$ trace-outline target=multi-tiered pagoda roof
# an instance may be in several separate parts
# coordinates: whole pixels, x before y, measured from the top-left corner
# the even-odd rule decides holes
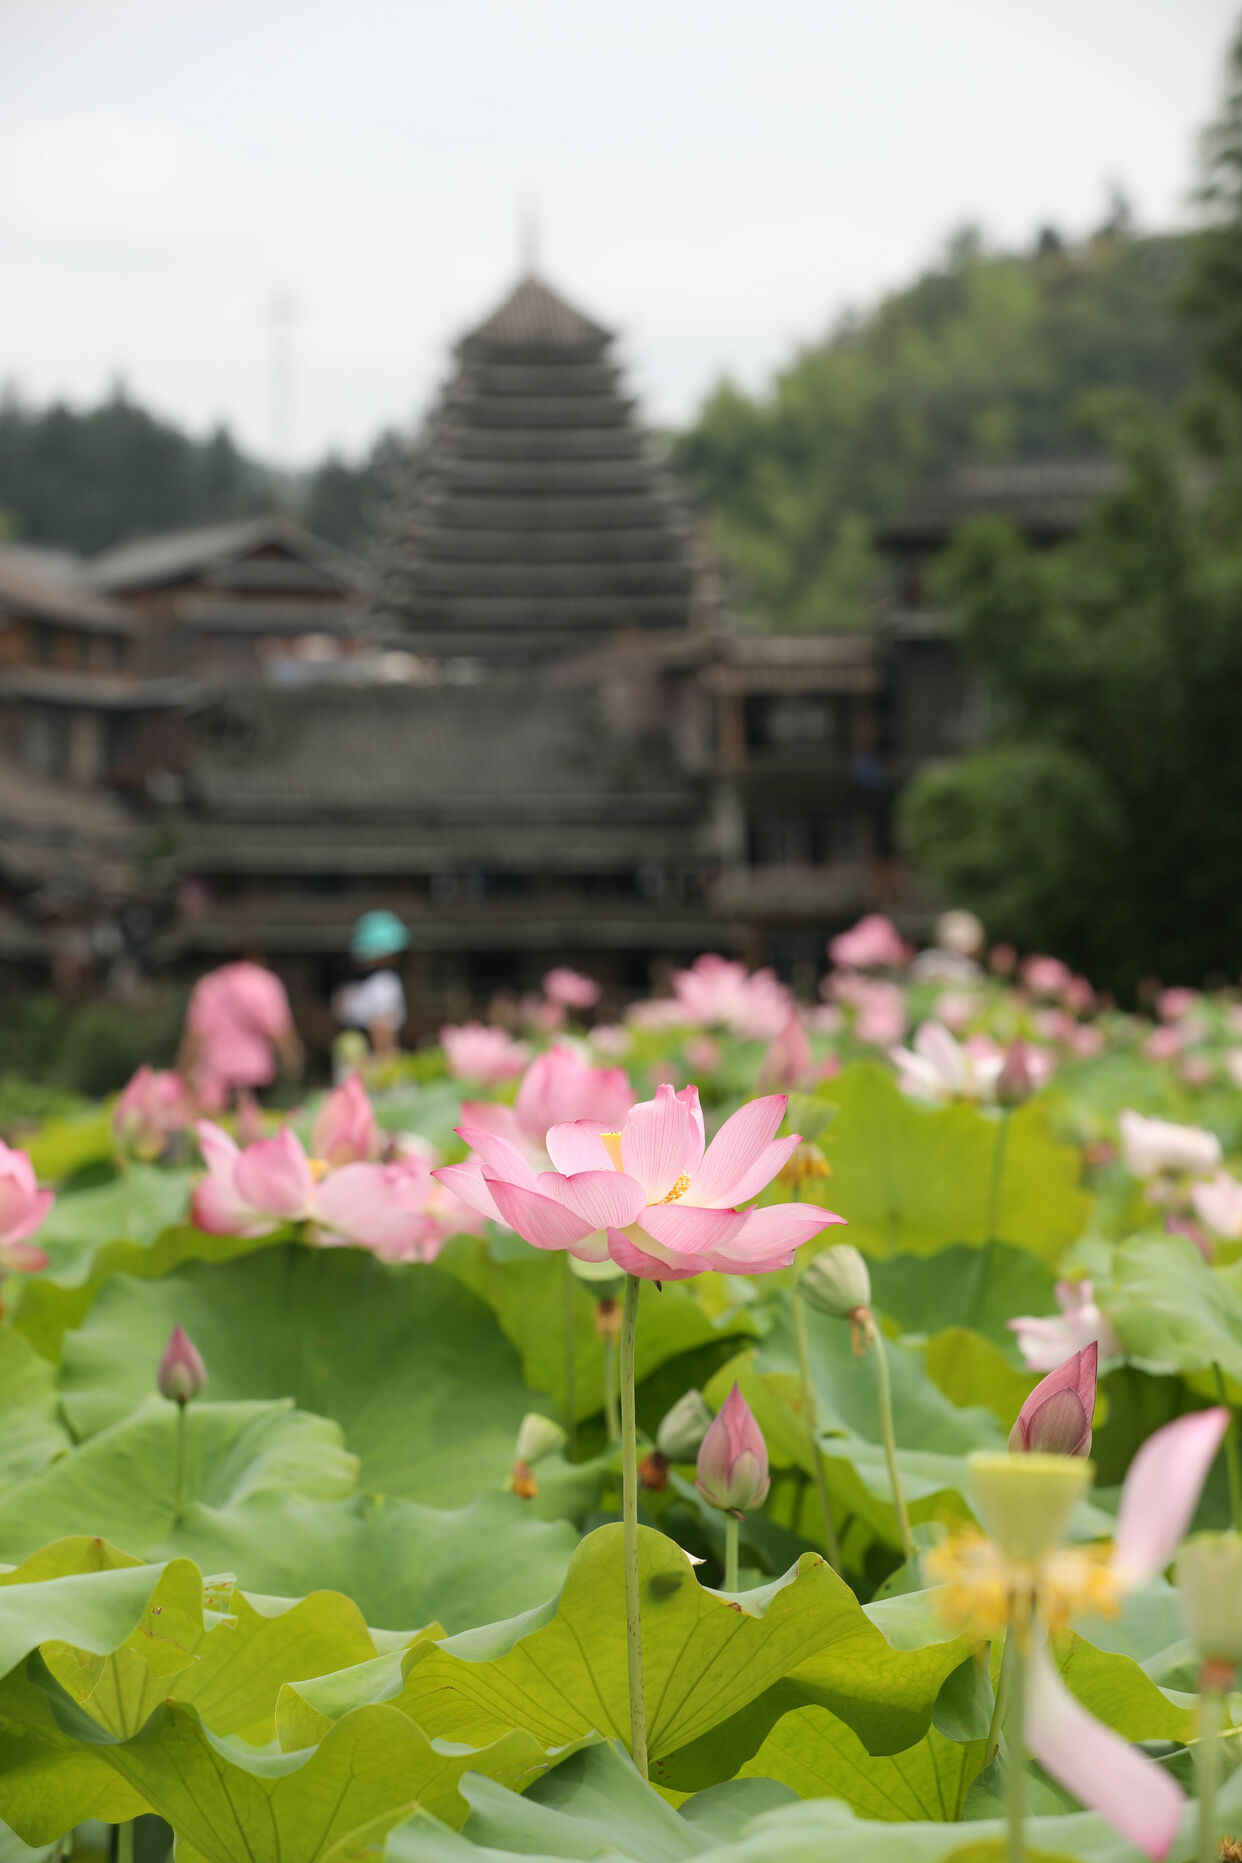
[[[457,344],[457,366],[391,509],[377,553],[379,620],[391,642],[438,658],[462,655],[495,665],[524,666],[589,650],[621,633],[673,635],[689,627],[696,597],[695,551],[689,518],[622,386],[609,332],[575,309],[534,276],[526,276],[498,309]]]

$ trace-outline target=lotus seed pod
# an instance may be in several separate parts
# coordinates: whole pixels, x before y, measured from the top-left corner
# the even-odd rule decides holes
[[[203,1359],[183,1328],[179,1325],[174,1328],[159,1363],[157,1371],[157,1385],[162,1396],[183,1405],[200,1394],[208,1380]]]
[[[700,1446],[713,1421],[712,1413],[698,1389],[690,1389],[674,1404],[660,1423],[657,1433],[657,1448],[667,1462],[692,1462],[697,1457]]]
[[[970,1498],[987,1533],[1011,1559],[1038,1562],[1058,1542],[1075,1505],[1088,1490],[1094,1475],[1094,1465],[1082,1457],[1037,1453],[1011,1455],[988,1452],[971,1454],[967,1459]]]
[[[1197,1534],[1182,1546],[1177,1565],[1177,1579],[1182,1612],[1188,1636],[1205,1661],[1224,1663],[1235,1669],[1242,1665],[1242,1535],[1231,1532]]]
[[[561,1450],[567,1442],[567,1433],[558,1422],[540,1413],[527,1413],[520,1426],[515,1451],[515,1459],[531,1468],[545,1457]]]
[[[869,1274],[865,1260],[857,1248],[844,1243],[822,1251],[810,1260],[797,1283],[797,1291],[813,1309],[832,1318],[848,1319],[859,1310],[870,1308],[871,1294]]]

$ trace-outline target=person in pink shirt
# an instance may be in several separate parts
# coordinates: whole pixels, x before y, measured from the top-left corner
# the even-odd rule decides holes
[[[280,1065],[290,1072],[297,1067],[302,1053],[284,987],[276,975],[252,957],[243,957],[203,976],[191,991],[178,1067],[204,1111],[223,1111],[234,1094],[269,1086]]]

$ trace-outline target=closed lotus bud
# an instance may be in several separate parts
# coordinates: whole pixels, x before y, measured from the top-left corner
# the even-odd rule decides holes
[[[560,1451],[567,1442],[566,1430],[556,1421],[540,1413],[528,1413],[523,1419],[519,1429],[515,1451],[516,1459],[532,1466],[547,1456]]]
[[[1189,1639],[1206,1663],[1225,1666],[1232,1672],[1242,1665],[1242,1535],[1232,1532],[1198,1534],[1185,1541],[1178,1558],[1177,1577],[1182,1613]],[[1223,1685],[1230,1686],[1231,1676]]]
[[[984,1529],[1010,1559],[1035,1562],[1042,1558],[1057,1543],[1073,1509],[1089,1488],[1095,1469],[1086,1458],[1039,1453],[1016,1455],[981,1452],[968,1456],[969,1496]]]
[[[1016,1107],[1030,1098],[1036,1087],[1026,1047],[1021,1040],[1015,1039],[1008,1049],[1000,1072],[996,1079],[994,1091],[997,1104],[1009,1108]]]
[[[1094,1340],[1046,1376],[1025,1400],[1009,1437],[1011,1453],[1033,1452],[1084,1457],[1090,1453],[1097,1381],[1098,1345]]]
[[[847,1320],[861,1309],[869,1309],[871,1298],[869,1273],[865,1260],[856,1247],[842,1243],[818,1253],[808,1262],[797,1283],[797,1291],[813,1309],[830,1317]]]
[[[777,1181],[788,1187],[796,1188],[809,1181],[831,1177],[831,1168],[821,1148],[813,1142],[803,1138],[779,1172]]]
[[[657,1429],[657,1449],[667,1462],[690,1462],[696,1458],[704,1438],[713,1422],[713,1416],[700,1391],[691,1388],[667,1412]]]
[[[208,1380],[203,1359],[183,1328],[179,1324],[172,1332],[157,1369],[157,1385],[162,1396],[183,1405],[200,1394]]]
[[[696,1487],[709,1504],[721,1510],[740,1514],[761,1506],[769,1490],[768,1456],[763,1435],[736,1382],[727,1400],[704,1437],[697,1456]]]

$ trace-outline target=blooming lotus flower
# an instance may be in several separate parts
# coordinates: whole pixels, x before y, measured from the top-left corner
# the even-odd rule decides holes
[[[1138,1452],[1123,1483],[1113,1552],[1102,1561],[1094,1549],[1056,1547],[1061,1520],[1053,1517],[1044,1536],[1034,1533],[1040,1522],[1027,1507],[1015,1516],[1024,1530],[1007,1544],[1000,1526],[990,1540],[971,1534],[956,1536],[924,1557],[929,1575],[944,1582],[942,1612],[949,1622],[987,1641],[1009,1628],[1014,1599],[1029,1600],[1035,1617],[1024,1734],[1026,1746],[1047,1772],[1086,1806],[1095,1810],[1149,1858],[1163,1859],[1174,1839],[1185,1801],[1181,1789],[1164,1769],[1091,1715],[1066,1689],[1039,1638],[1040,1627],[1067,1624],[1080,1616],[1116,1609],[1120,1598],[1154,1579],[1168,1564],[1187,1527],[1229,1421],[1229,1411],[1222,1407],[1181,1417],[1153,1434]],[[1071,1458],[1032,1457],[1031,1472],[1041,1482],[1040,1463],[1051,1477],[1068,1470]],[[1039,1545],[1022,1545],[1022,1539],[1035,1537]]]
[[[550,970],[543,979],[544,994],[552,1002],[566,1009],[589,1009],[599,1001],[602,987],[593,979],[564,966],[557,966]]]
[[[854,1009],[853,1033],[858,1040],[884,1047],[899,1041],[905,1032],[909,1019],[905,995],[901,987],[892,981],[865,977],[852,972],[827,979],[827,986],[836,998]]]
[[[814,1060],[804,1027],[796,1011],[791,1010],[784,1028],[770,1045],[760,1065],[757,1081],[761,1087],[791,1089],[810,1085],[815,1075]]]
[[[1161,991],[1156,1001],[1156,1011],[1161,1020],[1167,1022],[1177,1022],[1196,1009],[1201,999],[1199,991],[1184,987],[1170,987]]]
[[[0,1142],[0,1270],[34,1274],[47,1266],[47,1254],[27,1240],[46,1219],[54,1201],[53,1192],[38,1188],[33,1168],[27,1154]]]
[[[1147,1118],[1127,1108],[1118,1115],[1123,1161],[1131,1175],[1145,1180],[1166,1172],[1174,1173],[1207,1174],[1221,1165],[1221,1145],[1215,1135],[1199,1127],[1178,1124],[1158,1118]]]
[[[702,955],[688,968],[673,972],[673,999],[636,1005],[630,1019],[645,1027],[678,1026],[726,1029],[746,1038],[771,1039],[782,1030],[793,1002],[789,992],[769,969],[749,974],[744,964],[711,953]]]
[[[1095,1343],[1107,1358],[1122,1356],[1122,1347],[1110,1323],[1096,1304],[1092,1281],[1082,1280],[1077,1282],[1059,1281],[1054,1287],[1061,1314],[1053,1318],[1021,1317],[1010,1320],[1007,1325],[1017,1336],[1019,1348],[1027,1365],[1033,1370],[1054,1371],[1067,1359]]]
[[[376,1159],[381,1149],[382,1136],[361,1077],[355,1071],[343,1084],[328,1095],[314,1123],[311,1139],[311,1155],[332,1170],[348,1164]]]
[[[864,915],[851,929],[833,937],[828,944],[828,955],[835,965],[849,969],[901,968],[910,956],[908,947],[891,921],[879,914]]]
[[[365,1248],[387,1262],[432,1262],[451,1235],[481,1232],[481,1217],[436,1180],[426,1157],[411,1151],[383,1164],[361,1162],[344,1166],[324,1179],[315,1197],[315,1217],[321,1241],[327,1245],[346,1244]]]
[[[1227,1170],[1221,1169],[1210,1179],[1193,1184],[1190,1189],[1190,1198],[1196,1214],[1204,1224],[1216,1234],[1230,1240],[1242,1238],[1242,1184]]]
[[[897,1047],[891,1051],[891,1057],[898,1066],[901,1089],[912,1097],[944,1101],[960,1099],[986,1100],[991,1098],[1004,1065],[1004,1055],[991,1045],[981,1050],[978,1046],[959,1043],[941,1023],[929,1021],[921,1025],[914,1039],[913,1048]]]
[[[475,1153],[478,1174],[462,1176],[463,1167],[445,1167],[435,1174],[469,1201],[485,1191],[494,1214],[539,1249],[565,1249],[584,1261],[614,1260],[625,1272],[660,1281],[690,1277],[707,1269],[755,1273],[789,1265],[798,1246],[841,1218],[812,1204],[787,1204],[752,1210],[740,1208],[773,1180],[799,1143],[798,1135],[779,1140],[774,1137],[787,1109],[786,1095],[770,1096],[750,1102],[731,1117],[707,1147],[697,1087],[660,1086],[654,1098],[630,1108],[619,1130],[607,1130],[600,1121],[582,1120],[552,1126],[545,1139],[554,1170],[538,1173],[516,1147],[486,1129],[463,1125],[458,1132]]]
[[[162,1396],[183,1405],[200,1394],[207,1382],[206,1368],[201,1356],[182,1326],[177,1325],[173,1330],[157,1368],[157,1386]]]
[[[769,1465],[765,1439],[736,1382],[727,1400],[708,1428],[699,1447],[696,1470],[696,1487],[710,1505],[724,1512],[743,1513],[761,1506],[769,1491]]]
[[[456,1027],[447,1025],[441,1029],[440,1036],[449,1072],[453,1077],[466,1079],[483,1086],[493,1086],[515,1077],[522,1072],[530,1057],[528,1046],[511,1038],[504,1030],[475,1022]]]
[[[1073,982],[1073,974],[1061,960],[1046,955],[1032,955],[1022,962],[1020,973],[1023,982],[1032,995],[1053,998],[1062,998]]]
[[[180,1076],[172,1070],[156,1071],[144,1063],[136,1072],[118,1097],[113,1114],[113,1131],[119,1145],[136,1158],[146,1161],[157,1159],[163,1152],[170,1138],[185,1128],[192,1116],[188,1091]]]
[[[1024,1402],[1008,1439],[1011,1452],[1088,1456],[1090,1451],[1097,1384],[1098,1346],[1094,1340],[1043,1378]]]
[[[200,1120],[195,1127],[208,1175],[196,1185],[191,1202],[192,1221],[206,1232],[258,1237],[269,1234],[286,1223],[307,1220],[312,1216],[315,1179],[311,1163],[295,1134],[286,1126],[272,1139],[263,1139],[241,1150],[228,1133],[208,1120]]]

